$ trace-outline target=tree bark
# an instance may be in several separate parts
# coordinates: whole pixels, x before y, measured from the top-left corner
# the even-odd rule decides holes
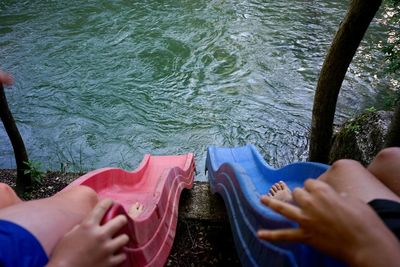
[[[400,147],[400,100],[398,101],[397,101],[393,116],[386,136],[385,147],[391,147],[395,146]]]
[[[382,2],[381,0],[353,0],[350,5],[349,9],[336,34],[324,62],[319,78],[317,86],[313,109],[310,141],[309,160],[317,162],[328,163],[333,129],[333,124],[338,94],[349,65],[369,25]]]
[[[3,122],[4,127],[10,139],[14,152],[17,168],[16,190],[19,195],[27,191],[31,187],[32,183],[30,174],[23,174],[27,167],[24,162],[28,162],[28,157],[23,140],[16,125],[15,121],[9,109],[3,86],[0,82],[0,117]]]

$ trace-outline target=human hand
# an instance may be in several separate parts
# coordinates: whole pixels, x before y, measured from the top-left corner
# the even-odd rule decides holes
[[[80,267],[86,267],[97,266],[101,267],[116,266],[120,264],[126,260],[126,255],[120,251],[124,245],[128,243],[129,238],[126,234],[114,236],[127,222],[127,217],[120,215],[103,225],[100,225],[102,218],[113,203],[109,198],[98,203],[93,210],[80,224],[76,226],[62,238],[50,256],[50,260],[47,267],[69,266]]]
[[[270,241],[286,241],[303,242],[313,246],[333,256],[343,260],[352,266],[395,266],[396,261],[387,262],[395,258],[399,259],[398,252],[400,246],[396,238],[368,205],[355,198],[338,194],[332,187],[322,181],[309,179],[304,183],[304,189],[297,188],[293,192],[293,200],[298,206],[265,196],[261,198],[262,203],[274,210],[299,224],[299,228],[292,229],[264,230],[257,231],[259,238]]]
[[[12,85],[13,83],[13,79],[11,75],[7,73],[0,70],[0,83],[6,85]]]

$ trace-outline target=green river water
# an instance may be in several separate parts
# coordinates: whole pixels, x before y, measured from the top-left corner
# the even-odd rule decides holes
[[[233,146],[254,143],[272,166],[278,167],[294,161],[306,160],[313,97],[319,72],[327,49],[347,8],[348,1],[270,0],[148,1],[78,0],[74,1],[48,0],[21,1],[13,0],[0,0],[0,66],[14,75],[15,85],[6,89],[8,100],[32,160],[42,162],[44,168],[60,169],[61,164],[67,171],[78,171],[110,166],[135,169],[146,153],[161,155],[195,152],[198,173],[197,179],[202,180],[207,145]],[[379,105],[379,99],[399,87],[398,80],[384,73],[384,61],[378,43],[386,38],[386,26],[381,22],[381,12],[368,31],[344,82],[337,109],[337,123],[373,105]],[[12,149],[2,124],[0,130],[0,168],[10,168],[15,166]]]

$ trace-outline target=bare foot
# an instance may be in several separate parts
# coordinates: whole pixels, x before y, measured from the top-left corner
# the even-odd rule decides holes
[[[128,211],[128,214],[131,216],[129,217],[135,218],[139,216],[143,211],[144,209],[144,205],[138,202],[137,202],[131,206]]]
[[[269,191],[268,196],[275,199],[286,202],[292,202],[293,200],[291,191],[287,185],[287,184],[282,181],[281,181],[277,183],[276,183],[271,187]]]

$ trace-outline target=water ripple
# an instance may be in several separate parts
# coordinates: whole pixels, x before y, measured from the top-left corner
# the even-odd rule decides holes
[[[126,1],[35,1],[35,3],[6,0],[0,3],[0,65],[14,74],[16,82],[12,90],[6,91],[9,101],[32,158],[43,162],[47,167],[59,168],[61,163],[71,170],[91,169],[107,166],[136,167],[145,153],[168,154],[195,152],[199,171],[204,168],[205,152],[208,145],[233,146],[254,143],[274,166],[281,166],[290,162],[306,159],[313,97],[318,74],[331,39],[346,10],[347,1],[261,1],[257,0],[239,1],[184,1],[172,2],[151,0],[138,2]],[[383,25],[374,22],[359,50],[346,78],[338,105],[338,120],[342,120],[373,102],[375,94],[390,89],[397,83],[393,77],[378,80],[373,78],[383,57],[372,41],[382,39]],[[7,140],[4,129],[0,128],[0,168],[13,166],[11,147]]]

